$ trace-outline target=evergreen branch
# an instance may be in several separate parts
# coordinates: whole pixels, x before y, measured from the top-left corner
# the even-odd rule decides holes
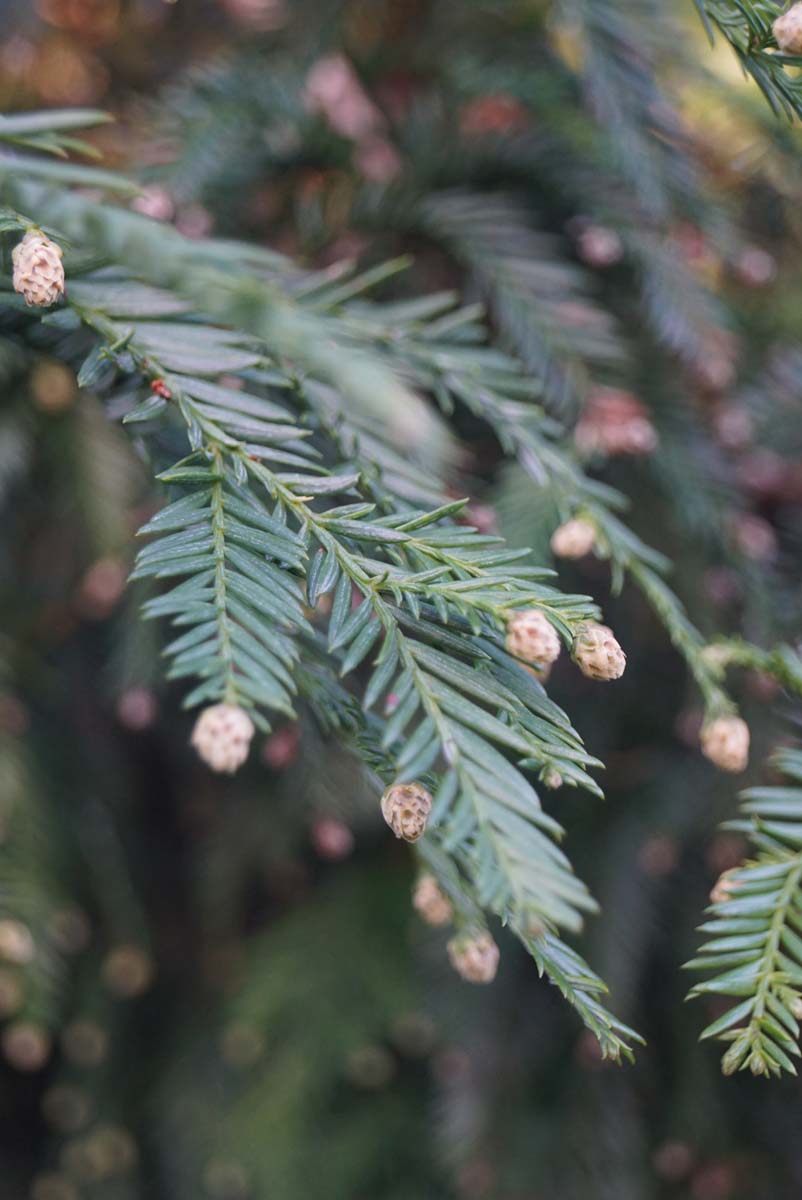
[[[595,765],[565,716],[502,647],[501,636],[511,612],[528,605],[542,610],[570,645],[579,625],[598,611],[586,597],[562,596],[499,540],[453,522],[459,503],[412,510],[385,491],[379,513],[373,502],[333,502],[363,488],[361,469],[332,472],[290,410],[322,384],[350,399],[357,377],[361,390],[390,385],[389,399],[408,394],[398,376],[427,387],[448,368],[447,390],[487,385],[505,403],[534,390],[513,359],[484,347],[464,346],[464,315],[441,312],[412,353],[386,354],[396,327],[353,299],[372,282],[373,274],[348,282],[305,279],[275,257],[210,243],[194,262],[183,239],[139,222],[76,197],[50,196],[31,190],[26,208],[37,216],[60,217],[79,245],[90,228],[110,261],[128,263],[147,288],[112,272],[71,287],[71,313],[100,337],[78,374],[83,385],[108,384],[117,374],[149,381],[151,394],[127,411],[127,423],[153,429],[154,418],[181,419],[192,451],[159,478],[188,490],[145,527],[157,537],[139,554],[135,576],[184,577],[182,583],[147,603],[148,616],[172,615],[183,631],[170,647],[173,676],[200,680],[187,704],[221,700],[247,707],[261,720],[260,707],[291,711],[290,698],[303,671],[314,695],[319,685],[305,665],[317,656],[317,642],[300,609],[304,584],[309,605],[328,592],[333,596],[327,647],[347,676],[374,654],[364,692],[364,714],[384,700],[381,728],[382,772],[397,782],[423,778],[435,791],[431,836],[454,860],[480,905],[530,930],[577,929],[594,903],[556,843],[563,836],[559,823],[544,813],[524,771],[557,772],[566,782],[599,791],[586,769]],[[214,381],[223,371],[257,379],[286,398],[289,406]],[[210,312],[233,329],[198,321],[189,295],[203,285]],[[553,963],[546,968],[570,996],[580,984]],[[335,724],[341,734],[356,715],[335,699]],[[574,1003],[593,1029],[606,1023],[576,994]],[[321,420],[314,428],[328,464],[334,449]],[[407,323],[422,312],[418,302],[394,314]],[[50,324],[72,330],[70,314],[53,313]],[[297,376],[298,361],[311,376],[312,388]],[[299,638],[311,640],[301,668]],[[275,508],[270,513],[258,497],[267,492]],[[374,718],[364,715],[357,745]],[[300,345],[313,334],[323,342]],[[354,589],[363,599],[351,609]]]
[[[588,518],[597,529],[596,553],[611,561],[616,588],[628,574],[646,597],[665,626],[672,641],[685,660],[702,693],[708,713],[715,715],[732,711],[733,706],[710,663],[703,658],[704,639],[689,620],[680,601],[660,577],[668,567],[666,560],[636,537],[613,511],[626,503],[619,493],[588,478],[576,462],[552,440],[557,427],[548,421],[538,406],[519,396],[525,394],[528,382],[514,359],[491,351],[461,350],[426,335],[426,330],[400,321],[394,338],[387,340],[387,352],[413,374],[417,383],[450,404],[453,398],[484,419],[497,434],[504,450],[516,457],[523,470],[541,490],[548,488],[564,520],[577,514]],[[470,327],[468,313],[463,330]],[[392,309],[384,315],[392,320]]]
[[[2,733],[0,737],[0,776],[2,784],[4,834],[0,848],[0,917],[2,921],[2,940],[3,980],[8,1010],[47,1029],[56,1028],[63,999],[62,984],[66,967],[52,915],[67,903],[61,886],[62,850],[56,831],[60,825],[55,814],[38,791],[28,762],[15,737]],[[14,992],[20,993],[15,1003]]]
[[[715,975],[692,989],[690,996],[718,995],[738,998],[738,1003],[704,1029],[702,1036],[731,1043],[722,1061],[725,1075],[749,1068],[756,1075],[780,1075],[783,1070],[797,1074],[792,1058],[800,1056],[798,1020],[802,1014],[802,870],[802,751],[785,749],[774,756],[773,763],[789,780],[789,785],[748,789],[742,795],[742,818],[727,823],[726,828],[748,833],[757,857],[722,876],[714,890],[711,917],[700,929],[713,936],[686,967]]]
[[[579,955],[553,934],[534,936],[519,928],[513,927],[517,935],[535,959],[541,976],[545,974],[577,1012],[585,1025],[597,1038],[604,1057],[619,1062],[622,1057],[634,1062],[634,1056],[630,1042],[643,1043],[643,1038],[635,1031],[613,1016],[599,1000],[608,990],[602,981]]]
[[[574,413],[582,407],[591,372],[599,366],[622,361],[624,349],[609,317],[595,304],[579,268],[568,264],[557,253],[557,240],[532,231],[531,220],[521,203],[503,195],[453,192],[429,197],[420,205],[422,226],[437,237],[472,274],[504,338],[541,382],[548,409],[558,414]],[[571,313],[581,313],[582,324],[572,324],[566,317]]]
[[[578,71],[589,111],[612,142],[610,150],[619,169],[635,192],[645,218],[664,222],[671,212],[671,166],[679,125],[664,97],[659,92],[656,79],[657,57],[655,47],[658,25],[667,20],[665,12],[654,0],[636,0],[624,10],[613,0],[561,0],[560,6],[568,22],[581,32],[582,50]]]
[[[96,202],[66,189],[45,190],[27,181],[42,165],[38,159],[0,158],[0,178],[11,197],[40,225],[50,224],[77,245],[92,246],[94,254],[117,266],[126,267],[132,277],[173,293],[194,306],[197,296],[204,296],[204,314],[236,329],[235,342],[250,332],[272,348],[273,355],[292,363],[295,372],[308,371],[317,379],[331,384],[370,419],[377,420],[377,396],[381,398],[381,414],[403,412],[406,436],[419,451],[437,463],[447,450],[448,434],[420,398],[403,385],[397,374],[390,372],[366,343],[358,344],[330,318],[324,320],[294,296],[289,277],[299,274],[279,255],[231,242],[206,240],[202,244],[184,237],[172,227],[148,220],[136,213]],[[83,167],[98,189],[106,186],[101,173]],[[220,365],[219,370],[237,370],[237,354],[232,350],[228,356],[231,366]],[[197,345],[194,355],[202,362]],[[218,350],[216,362],[224,362]]]
[[[428,338],[409,337],[415,326],[408,314],[389,313],[390,323],[396,318],[396,337],[389,337],[388,323],[375,308],[346,308],[337,320],[338,336],[332,337],[334,317],[314,317],[294,306],[292,310],[261,282],[256,289],[247,276],[235,273],[233,280],[223,278],[215,268],[191,268],[178,235],[172,235],[156,274],[174,278],[180,263],[200,287],[196,269],[202,271],[204,289],[214,300],[215,315],[242,318],[234,324],[247,327],[292,360],[299,354],[316,376],[333,379],[341,393],[351,395],[355,379],[363,395],[368,383],[391,380],[391,388],[398,389],[397,376],[385,369],[377,350],[388,353],[396,366],[401,362],[416,384],[429,387],[436,395],[457,397],[489,421],[529,473],[540,481],[550,478],[564,504],[570,493],[574,506],[581,495],[597,521],[617,569],[632,570],[636,542],[606,510],[594,486],[586,483],[578,494],[576,484],[585,478],[553,447],[547,445],[534,422],[538,412],[504,394],[532,390],[515,360],[491,350],[438,345],[436,324]],[[699,655],[697,640],[689,635],[687,621],[677,600],[669,604],[654,575],[640,568],[633,574],[653,602],[659,598],[661,616],[668,621],[670,634],[701,684],[709,711],[727,711],[732,705]],[[131,247],[125,240],[132,214],[123,214],[119,230],[106,216],[91,214],[105,230],[107,242],[118,244],[130,257]],[[317,340],[323,336],[327,349],[312,354],[300,345],[301,331]],[[355,363],[329,348],[353,341],[360,355]],[[81,204],[62,214],[81,225],[90,217]],[[246,351],[228,351],[229,361],[238,366],[248,362]],[[318,336],[308,321],[322,321]],[[179,290],[186,294],[186,279],[178,279]],[[316,301],[325,303],[325,292]],[[145,259],[152,260],[151,246]]]
[[[802,696],[802,659],[791,645],[781,644],[767,651],[740,638],[718,638],[711,642],[704,652],[705,661],[722,678],[729,667],[738,667],[761,672],[770,676],[789,692]]]
[[[246,432],[259,443],[241,441],[242,406],[253,408],[259,399],[234,390],[227,408],[208,404],[224,390],[186,374],[202,343],[210,371],[221,353],[231,355],[233,336],[220,343],[220,331],[183,322],[114,322],[100,312],[101,296],[86,284],[72,303],[82,319],[105,336],[105,351],[92,351],[89,372],[104,353],[149,374],[163,408],[172,402],[186,423],[195,454],[161,475],[163,481],[203,489],[168,506],[144,530],[164,535],[140,553],[135,576],[191,576],[175,589],[147,603],[149,616],[170,614],[189,628],[167,650],[175,657],[171,677],[201,676],[186,704],[216,700],[288,710],[291,679],[281,668],[292,668],[298,656],[280,625],[265,624],[265,612],[276,617],[276,575],[283,566],[281,616],[297,631],[310,632],[298,611],[301,592],[286,568],[306,576],[307,599],[314,607],[320,594],[334,593],[328,648],[341,654],[343,674],[355,670],[383,637],[365,695],[366,708],[393,694],[397,703],[384,733],[385,751],[397,760],[396,781],[415,779],[442,759],[445,765],[438,792],[444,839],[472,876],[480,902],[504,914],[509,910],[576,929],[593,904],[550,839],[562,832],[542,811],[535,792],[503,755],[513,751],[525,765],[558,771],[567,782],[599,790],[584,768],[593,764],[564,716],[520,669],[507,667],[498,639],[511,612],[526,605],[540,608],[571,643],[577,625],[598,612],[586,598],[563,596],[538,580],[543,573],[526,565],[497,538],[480,535],[469,526],[443,524],[463,506],[458,501],[429,512],[401,508],[376,520],[371,503],[338,505],[319,514],[310,504],[311,497],[352,489],[360,476],[321,476],[276,470],[274,439],[303,451],[302,432],[287,419],[281,424],[249,419]],[[254,505],[246,479],[269,492],[283,525]],[[128,421],[153,417],[151,400],[129,412]],[[363,595],[361,606],[349,614],[353,587]],[[250,603],[232,612],[231,591]],[[303,547],[318,545],[306,568]],[[140,307],[149,299],[132,293]]]
[[[794,117],[802,118],[802,78],[786,69],[800,66],[800,56],[777,51],[772,26],[782,10],[774,0],[694,0],[712,42],[714,30],[718,30],[726,39],[737,58],[744,74],[752,78],[777,116],[785,116],[790,122]]]
[[[641,1036],[613,1016],[600,1001],[607,991],[606,986],[577,953],[553,933],[537,928],[537,924],[521,925],[512,920],[510,927],[536,962],[541,978],[544,974],[575,1010],[585,1026],[598,1040],[603,1056],[619,1063],[623,1057],[633,1062],[632,1042],[643,1044]],[[416,846],[416,854],[426,869],[436,878],[438,885],[453,907],[455,928],[464,929],[474,933],[484,927],[483,915],[466,888],[459,870],[450,855],[430,839],[425,839]]]

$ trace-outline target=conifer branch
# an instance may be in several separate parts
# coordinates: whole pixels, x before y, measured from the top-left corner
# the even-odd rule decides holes
[[[693,987],[690,996],[716,995],[735,998],[739,1001],[708,1026],[701,1036],[731,1043],[722,1060],[725,1074],[747,1069],[758,1075],[798,1074],[791,1058],[800,1056],[799,1040],[802,1011],[802,846],[802,752],[788,749],[775,754],[773,763],[790,781],[784,786],[750,788],[742,794],[741,818],[727,822],[725,828],[748,834],[756,857],[723,875],[713,891],[709,919],[700,929],[714,937],[702,945],[698,956],[686,965],[688,969],[714,973],[712,978]]]
[[[797,68],[801,60],[799,54],[783,53],[778,50],[772,27],[784,9],[772,0],[695,0],[696,7],[712,42],[716,30],[723,35],[735,54],[745,74],[753,79],[776,115],[786,117],[789,121],[802,116],[802,82],[798,74],[792,74],[786,68]]]

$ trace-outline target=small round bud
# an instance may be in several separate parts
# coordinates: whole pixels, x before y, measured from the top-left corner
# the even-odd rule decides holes
[[[596,539],[596,527],[584,518],[573,518],[557,528],[552,536],[550,546],[556,557],[571,559],[578,559],[583,557],[593,549]]]
[[[670,1183],[680,1183],[689,1177],[695,1164],[694,1152],[687,1143],[677,1140],[669,1140],[664,1142],[655,1150],[652,1160],[657,1175]]]
[[[561,787],[563,783],[563,779],[560,773],[555,769],[552,768],[547,771],[543,777],[544,786],[551,790],[555,790]]]
[[[106,619],[112,612],[124,593],[127,580],[127,566],[120,558],[108,556],[95,561],[86,572],[80,582],[75,597],[76,608],[82,618],[93,621]]]
[[[600,681],[608,681],[618,679],[623,675],[626,665],[626,656],[610,628],[593,621],[589,621],[580,626],[577,632],[573,649],[573,658],[584,675],[592,679]]]
[[[32,935],[28,927],[21,922],[13,919],[5,919],[0,921],[0,957],[6,961],[17,964],[23,964],[31,962],[35,956],[36,950]]]
[[[599,386],[592,390],[588,397],[586,407],[575,429],[574,436],[577,449],[584,455],[603,454],[611,457],[619,455],[643,455],[651,453],[659,443],[658,434],[651,422],[647,410],[638,398],[631,393],[614,388]]]
[[[68,367],[60,363],[53,361],[39,363],[32,371],[29,382],[31,398],[36,408],[49,415],[60,414],[71,406],[77,394],[77,385],[75,373]]]
[[[112,949],[105,959],[102,966],[102,975],[105,983],[111,991],[122,997],[136,997],[145,992],[151,984],[154,974],[154,966],[152,958],[144,949],[132,944],[124,944]]]
[[[312,828],[312,841],[315,849],[320,858],[329,861],[339,861],[349,856],[353,850],[355,842],[354,836],[350,828],[343,822],[333,818],[324,817],[316,820]]]
[[[386,790],[381,801],[382,815],[396,836],[410,842],[416,842],[425,832],[427,819],[432,807],[432,798],[429,792],[418,783],[394,785]]]
[[[214,770],[220,772],[233,773],[244,763],[248,756],[251,740],[255,732],[253,723],[245,710],[236,705],[219,704],[205,709],[198,717],[193,730],[191,741],[202,760]]]
[[[296,722],[281,726],[273,731],[264,743],[261,756],[264,764],[274,771],[284,771],[293,765],[299,756],[301,738],[299,726]]]
[[[592,267],[604,268],[614,265],[620,261],[623,255],[623,248],[621,240],[615,231],[606,227],[598,225],[589,225],[579,234],[577,246],[579,255],[583,262]]]
[[[413,894],[413,906],[424,921],[433,926],[441,926],[449,923],[452,918],[452,907],[450,902],[441,890],[435,878],[430,874],[421,874],[417,880]]]
[[[513,612],[507,619],[506,648],[510,654],[529,663],[550,664],[556,661],[560,653],[560,639],[555,629],[543,613],[535,609]]]
[[[764,287],[772,283],[777,274],[777,263],[774,257],[761,247],[753,245],[744,246],[734,265],[735,273],[739,281],[745,286],[755,288]]]
[[[46,307],[52,305],[64,292],[65,280],[61,248],[38,230],[29,230],[18,245],[12,250],[13,276],[14,290],[22,295],[28,305]]]
[[[722,770],[734,773],[742,772],[748,764],[750,737],[749,726],[738,716],[722,716],[703,726],[701,734],[701,746],[703,754]]]
[[[5,1058],[17,1070],[29,1072],[40,1070],[46,1063],[51,1051],[51,1040],[47,1031],[39,1025],[25,1021],[17,1021],[6,1027],[0,1040]]]
[[[781,52],[787,54],[798,55],[802,54],[802,3],[796,3],[790,9],[775,20],[772,27],[774,37]]]
[[[158,705],[155,693],[144,687],[132,687],[122,692],[117,699],[116,714],[119,721],[126,729],[132,732],[141,732],[152,726],[156,718]]]
[[[496,976],[500,955],[498,947],[489,933],[481,932],[471,936],[461,935],[450,940],[447,947],[448,957],[455,970],[465,981],[478,984],[492,982]]]

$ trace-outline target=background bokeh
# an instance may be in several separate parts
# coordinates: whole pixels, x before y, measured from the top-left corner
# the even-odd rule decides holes
[[[0,343],[0,611],[0,1017],[0,1172],[3,1200],[537,1200],[790,1200],[802,1194],[802,1096],[795,1080],[722,1079],[716,1049],[696,1043],[716,1004],[683,1004],[700,915],[715,877],[744,856],[740,835],[716,829],[735,809],[738,784],[698,756],[699,701],[660,624],[634,588],[611,596],[608,564],[592,559],[559,570],[564,587],[599,598],[630,659],[625,679],[604,693],[560,663],[548,685],[606,768],[604,803],[574,791],[558,800],[573,860],[603,906],[581,948],[609,985],[612,1010],[647,1037],[634,1067],[612,1067],[516,944],[499,931],[503,965],[492,988],[468,988],[448,968],[442,935],[411,912],[412,858],[387,835],[357,768],[306,716],[271,733],[236,780],[213,779],[193,757],[176,695],[160,681],[161,631],[137,622],[137,590],[126,591],[132,534],[158,499],[124,433],[97,418],[97,400],[47,354],[6,337]],[[630,496],[632,528],[676,563],[671,581],[704,633],[742,633],[761,645],[799,640],[802,513],[800,140],[740,78],[726,46],[710,49],[696,14],[651,0],[176,0],[6,0],[0,6],[0,96],[4,109],[96,105],[118,117],[92,137],[107,163],[139,174],[147,186],[133,206],[199,239],[211,233],[257,240],[322,268],[353,257],[365,266],[408,253],[412,265],[382,285],[386,297],[447,288],[485,305],[495,331],[543,382],[545,407],[569,427],[594,474]],[[454,417],[464,450],[448,484],[473,498],[473,519],[549,561],[556,512],[477,418]],[[794,735],[793,706],[766,675],[743,671],[734,686],[754,739],[749,782],[766,778],[765,752]]]

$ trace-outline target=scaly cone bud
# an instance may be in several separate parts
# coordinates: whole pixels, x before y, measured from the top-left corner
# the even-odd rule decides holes
[[[722,770],[734,773],[742,772],[748,764],[750,740],[749,726],[738,716],[722,716],[703,726],[701,737],[701,746],[703,754]]]
[[[773,33],[779,49],[782,53],[798,55],[802,53],[802,3],[796,3],[790,9],[775,20],[772,27]]]
[[[434,877],[430,874],[421,874],[416,882],[413,894],[413,906],[424,921],[433,926],[441,926],[449,923],[452,918],[452,907],[450,902],[443,893]]]
[[[253,723],[244,709],[236,705],[220,704],[205,709],[198,717],[190,740],[201,758],[215,771],[233,773],[244,763],[248,756],[251,740],[255,732]]]
[[[64,293],[65,279],[61,248],[38,230],[29,230],[18,245],[12,250],[13,284],[15,291],[22,294],[28,305],[46,307],[51,305]]]
[[[508,617],[505,644],[509,653],[527,662],[548,665],[556,661],[559,656],[561,647],[559,636],[554,628],[541,611],[534,609],[514,612]]]
[[[573,518],[557,528],[552,536],[550,544],[552,551],[557,557],[569,559],[578,559],[583,557],[593,549],[596,539],[596,528],[588,521],[582,518]]]
[[[459,975],[466,981],[479,984],[492,982],[496,976],[500,955],[498,947],[488,932],[483,932],[473,935],[461,935],[448,942],[447,951],[450,962]]]
[[[592,679],[600,681],[618,680],[623,674],[626,666],[626,656],[610,628],[590,620],[579,627],[574,644],[573,657],[583,674]]]
[[[432,798],[429,792],[421,785],[417,783],[394,785],[386,790],[381,801],[381,809],[385,820],[396,836],[410,842],[416,842],[425,832],[427,819],[432,807]]]

